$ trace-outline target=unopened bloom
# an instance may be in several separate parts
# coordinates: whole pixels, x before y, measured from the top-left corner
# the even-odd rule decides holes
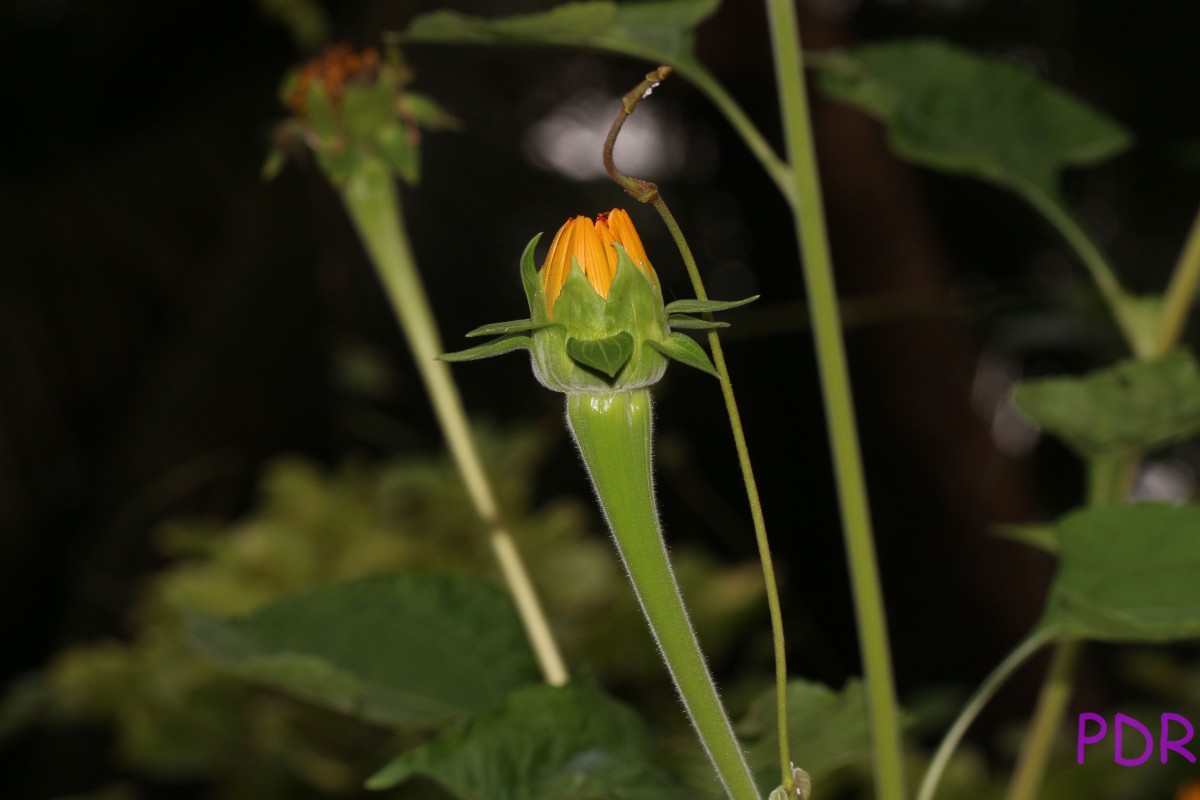
[[[639,236],[627,212],[614,208],[610,212],[598,214],[594,223],[588,217],[580,216],[570,219],[561,227],[552,242],[540,273],[543,290],[546,295],[548,312],[552,315],[554,303],[561,292],[571,269],[572,258],[576,260],[594,290],[601,296],[607,298],[618,268],[618,254],[614,244],[621,246],[633,264],[656,281],[655,276]]]
[[[672,325],[682,328],[707,329],[723,325],[687,315],[727,309],[751,300],[730,303],[694,300],[677,301],[665,307],[657,277],[629,215],[618,208],[591,218],[577,215],[563,224],[551,243],[539,273],[533,257],[540,235],[528,244],[521,260],[521,274],[531,318],[482,326],[467,336],[502,334],[501,338],[467,350],[441,356],[448,361],[467,361],[521,349],[530,350],[535,374],[544,386],[571,395],[601,395],[639,390],[660,380],[670,358],[714,375],[715,371],[705,350],[687,335],[670,330]]]

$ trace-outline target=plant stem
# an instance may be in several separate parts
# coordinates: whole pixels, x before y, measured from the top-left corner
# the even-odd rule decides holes
[[[741,137],[743,142],[760,163],[790,205],[795,206],[795,187],[791,181],[789,168],[781,159],[754,124],[721,84],[706,70],[679,64],[674,68],[705,95],[712,102]]]
[[[766,0],[788,154],[797,201],[793,208],[811,310],[825,410],[827,417],[851,576],[871,716],[877,796],[886,800],[897,800],[905,796],[901,737],[882,595],[845,354],[811,130],[802,63],[802,48],[793,0]]]
[[[1067,640],[1057,645],[1048,671],[1042,685],[1026,738],[1022,746],[1006,800],[1034,800],[1041,788],[1053,743],[1062,723],[1072,692],[1075,673],[1085,642],[1081,640]],[[1093,506],[1110,505],[1121,500],[1127,490],[1125,479],[1136,459],[1108,456],[1091,459],[1088,464],[1088,505]]]
[[[443,352],[431,308],[418,273],[401,214],[398,194],[388,168],[379,160],[365,159],[342,188],[342,198],[366,248],[402,328],[452,454],[476,510],[489,531],[491,545],[547,683],[558,686],[569,682],[568,673],[537,595],[512,538],[502,523],[500,511],[478,452],[457,387],[447,365],[434,359]]]
[[[1024,663],[1054,637],[1053,629],[1044,628],[1037,631],[1020,643],[982,683],[961,711],[941,742],[924,776],[916,800],[932,800],[946,767],[970,725],[999,689]]]
[[[692,628],[668,558],[656,510],[651,469],[652,433],[652,408],[650,392],[644,389],[601,395],[581,393],[567,396],[567,419],[639,601],[689,715],[729,796],[735,800],[759,800],[758,790],[724,710]]]
[[[1092,239],[1079,225],[1058,199],[1038,189],[1024,188],[1021,193],[1035,208],[1045,216],[1074,249],[1089,271],[1095,283],[1116,321],[1131,350],[1139,357],[1143,358],[1149,355],[1153,343],[1142,331],[1131,296],[1121,285],[1113,269]]]
[[[761,501],[738,407],[719,337],[714,329],[707,335],[724,400],[751,514],[764,580],[773,639],[776,686],[776,711],[782,786],[790,793],[794,791],[794,777],[788,730],[786,645],[780,600]],[[624,123],[651,88],[670,74],[671,68],[663,66],[648,74],[644,81],[627,93],[610,129],[603,151],[603,162],[610,176],[632,196],[642,202],[651,202],[670,232],[685,264],[696,297],[701,300],[709,299],[695,259],[683,233],[655,184],[626,176],[616,167],[613,155],[615,144]],[[704,318],[711,321],[711,314],[705,313]]]
[[[1172,274],[1165,296],[1160,318],[1160,323],[1151,357],[1161,357],[1174,347],[1178,341],[1196,296],[1197,288],[1200,283],[1200,213],[1198,213],[1179,259]]]

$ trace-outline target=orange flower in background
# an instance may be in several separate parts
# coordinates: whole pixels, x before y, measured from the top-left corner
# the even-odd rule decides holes
[[[329,48],[303,65],[287,98],[287,104],[295,114],[301,116],[305,113],[309,88],[314,84],[321,85],[329,95],[334,105],[339,107],[347,85],[373,82],[379,73],[381,62],[379,53],[372,49],[356,51],[347,44],[341,43]]]
[[[1180,787],[1176,795],[1176,800],[1200,800],[1200,779],[1191,781],[1191,782]]]
[[[655,277],[641,241],[627,212],[621,209],[613,209],[609,212],[598,214],[594,222],[586,216],[579,216],[568,220],[555,235],[541,270],[542,285],[547,299],[547,310],[551,312],[570,272],[572,257],[576,260],[595,291],[603,297],[607,297],[616,273],[618,258],[613,244],[621,245],[633,263],[653,279]]]

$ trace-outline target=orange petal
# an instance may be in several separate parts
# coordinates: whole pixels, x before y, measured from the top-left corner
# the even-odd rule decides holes
[[[542,267],[541,276],[543,287],[547,300],[548,312],[552,311],[554,303],[561,292],[568,271],[570,250],[569,246],[570,232],[573,220],[569,220],[561,226],[554,238]]]
[[[615,208],[608,214],[608,226],[612,233],[615,241],[621,244],[632,261],[644,271],[651,275],[650,263],[640,239],[629,215],[623,209]]]
[[[606,297],[612,282],[612,278],[608,271],[608,263],[604,251],[604,246],[591,220],[582,216],[576,218],[575,231],[576,235],[573,242],[573,253],[577,259],[585,275],[597,293]]]
[[[607,273],[609,286],[615,276],[618,260],[616,252],[612,245],[615,240],[606,222],[606,215],[600,214],[596,218],[595,227],[605,253],[607,264]]]

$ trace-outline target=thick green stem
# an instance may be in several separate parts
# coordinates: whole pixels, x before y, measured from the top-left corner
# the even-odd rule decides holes
[[[719,379],[747,496],[763,573],[773,639],[776,680],[776,709],[782,785],[789,795],[795,792],[795,769],[791,759],[788,726],[786,644],[778,589],[761,502],[737,403],[719,337],[714,329],[707,334]],[[639,202],[651,202],[672,236],[684,262],[696,296],[700,301],[708,298],[698,266],[685,236],[655,184],[625,175],[616,166],[613,153],[616,141],[625,122],[648,92],[671,73],[671,67],[660,66],[624,96],[621,109],[615,117],[603,148],[602,159],[609,176]],[[711,321],[712,315],[705,312],[704,319]]]
[[[811,310],[825,410],[827,417],[856,610],[872,725],[876,795],[885,800],[899,800],[905,796],[901,735],[883,602],[840,320],[811,131],[798,24],[793,0],[766,0],[792,180],[798,202],[793,207]]]
[[[1194,303],[1200,279],[1200,213],[1198,213],[1176,266],[1172,274],[1164,299],[1159,326],[1151,356],[1156,358],[1164,355],[1173,348],[1178,341],[1189,313]]]
[[[735,800],[759,800],[758,791],[706,665],[672,571],[658,520],[651,472],[652,408],[649,391],[643,390],[602,395],[576,394],[567,396],[567,418],[634,589],[686,709],[729,796]]]
[[[399,198],[388,167],[378,160],[364,160],[342,188],[343,201],[369,254],[406,337],[446,440],[477,512],[489,530],[491,544],[547,683],[563,686],[569,679],[568,673],[532,583],[510,535],[502,523],[500,511],[473,438],[457,387],[447,365],[434,359],[443,352],[432,311],[418,273],[401,216]]]

